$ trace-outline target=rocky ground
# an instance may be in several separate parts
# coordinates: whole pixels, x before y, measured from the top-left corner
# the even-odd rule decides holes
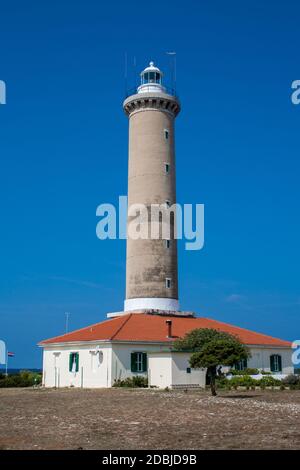
[[[144,389],[109,389],[91,390],[69,389],[0,389],[0,449],[192,449],[300,449],[300,391],[268,391],[230,392],[220,391],[218,397],[211,397],[207,391],[169,391],[160,391]]]

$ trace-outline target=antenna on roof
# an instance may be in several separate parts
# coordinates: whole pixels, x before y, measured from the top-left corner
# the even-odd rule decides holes
[[[66,321],[65,322],[65,333],[68,333],[69,325],[69,320],[70,314],[69,312],[65,312]]]

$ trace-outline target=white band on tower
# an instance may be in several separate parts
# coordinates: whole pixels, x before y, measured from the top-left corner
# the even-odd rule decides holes
[[[179,311],[179,303],[177,299],[167,298],[135,298],[133,299],[126,299],[124,303],[124,310],[129,311],[143,309],[165,310],[166,311]]]

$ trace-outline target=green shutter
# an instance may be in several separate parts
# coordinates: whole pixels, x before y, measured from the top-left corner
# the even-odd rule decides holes
[[[277,371],[281,372],[282,370],[282,360],[281,355],[278,355],[278,368],[279,370]]]
[[[79,370],[79,353],[76,353],[76,372],[80,371]]]
[[[69,370],[71,373],[72,369],[72,365],[73,353],[70,353],[69,356]]]
[[[247,367],[247,359],[241,359],[241,360],[237,362],[234,366],[235,369],[239,371],[242,371],[246,369]]]
[[[143,368],[143,372],[146,372],[147,370],[147,353],[141,353],[143,354],[142,356]]]
[[[272,372],[281,372],[282,370],[282,360],[281,355],[271,355],[270,358],[270,368]],[[278,366],[276,369],[275,365],[275,358],[276,356]]]
[[[131,352],[131,372],[137,372],[137,353],[133,352],[132,354]]]

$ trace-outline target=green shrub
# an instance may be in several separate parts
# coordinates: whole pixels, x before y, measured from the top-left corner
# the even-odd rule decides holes
[[[282,383],[286,386],[287,386],[292,390],[299,390],[300,388],[300,376],[294,374],[290,374],[282,380]]]
[[[114,382],[113,387],[120,387],[139,388],[144,388],[148,386],[148,381],[147,377],[141,376],[132,376],[134,377],[127,378],[123,380],[117,380]]]
[[[230,380],[229,380],[225,377],[221,376],[216,378],[216,385],[217,389],[224,389],[228,388],[228,387]]]
[[[236,388],[239,386],[244,386],[248,389],[251,387],[255,387],[259,381],[258,381],[254,379],[248,375],[244,375],[239,377],[236,376],[231,379],[228,380],[230,387]]]
[[[300,376],[292,374],[289,375],[283,379],[282,378],[282,382],[284,385],[291,386],[300,385]]]
[[[263,375],[271,375],[272,373],[268,371],[261,370],[261,372],[259,372]]]
[[[253,375],[255,375],[259,374],[259,370],[255,368],[247,368],[243,370],[238,371],[240,370],[232,369],[230,370],[230,374],[234,375],[235,376]]]
[[[28,371],[21,371],[17,374],[11,374],[7,376],[1,373],[0,380],[0,388],[23,387],[28,387],[40,384],[42,380],[42,374],[34,372]]]
[[[271,376],[266,376],[264,377],[258,381],[261,388],[277,386],[280,386],[282,383],[282,381],[278,379],[276,379]]]
[[[292,390],[300,390],[300,385],[299,383],[297,384],[293,384],[288,387]]]
[[[276,379],[272,377],[266,376],[259,380],[257,380],[253,378],[248,375],[243,375],[241,376],[235,376],[231,379],[228,380],[228,384],[229,383],[231,387],[236,388],[239,386],[245,386],[248,390],[249,388],[253,389],[257,386],[260,386],[263,390],[267,387],[279,386],[282,384],[281,380]]]

